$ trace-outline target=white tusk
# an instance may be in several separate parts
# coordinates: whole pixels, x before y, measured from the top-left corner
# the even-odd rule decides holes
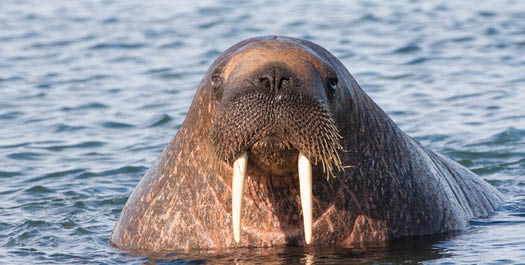
[[[310,244],[312,236],[312,171],[311,164],[308,158],[301,153],[300,152],[298,159],[298,172],[299,176],[300,192],[303,215],[304,227],[305,238],[306,244]]]
[[[242,199],[244,187],[248,157],[247,152],[243,152],[235,161],[233,165],[232,193],[232,210],[233,226],[234,238],[237,243],[241,242],[240,241],[240,226],[242,203]]]

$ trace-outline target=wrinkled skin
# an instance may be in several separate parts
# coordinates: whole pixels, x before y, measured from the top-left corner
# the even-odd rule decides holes
[[[378,245],[395,238],[430,234],[466,228],[469,218],[487,215],[497,207],[503,198],[499,192],[470,171],[452,160],[430,150],[403,132],[363,91],[340,61],[323,48],[307,41],[284,37],[267,36],[242,41],[223,53],[211,66],[201,82],[181,129],[141,180],[129,198],[114,229],[110,241],[113,246],[127,250],[156,252],[194,248],[207,249],[241,247],[260,247],[289,244],[305,245],[296,163],[298,151],[302,152],[299,139],[290,149],[271,143],[283,139],[269,137],[254,143],[242,145],[236,150],[219,149],[210,138],[213,122],[223,122],[216,116],[229,100],[239,94],[249,94],[253,86],[246,84],[246,80],[271,72],[268,65],[276,65],[273,76],[294,76],[302,85],[284,84],[276,90],[274,85],[266,83],[262,86],[277,91],[296,91],[324,103],[330,113],[341,136],[339,154],[345,169],[334,171],[335,179],[323,171],[321,163],[313,166],[313,229],[312,246],[337,245],[348,247]],[[248,165],[241,219],[242,234],[239,245],[233,239],[231,211],[232,163],[238,153],[247,150],[252,157]],[[337,79],[336,89],[332,89],[334,75]],[[265,154],[275,151],[275,156]]]

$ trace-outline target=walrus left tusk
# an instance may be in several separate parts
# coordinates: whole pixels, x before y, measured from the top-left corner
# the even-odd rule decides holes
[[[305,238],[306,244],[310,244],[312,236],[312,171],[311,164],[308,158],[301,153],[300,152],[298,159],[298,170],[300,189],[301,202],[302,206]]]
[[[237,243],[241,242],[240,241],[240,224],[242,204],[242,199],[244,187],[248,157],[247,152],[243,152],[235,161],[233,167],[232,192],[232,210],[233,226],[234,238]]]

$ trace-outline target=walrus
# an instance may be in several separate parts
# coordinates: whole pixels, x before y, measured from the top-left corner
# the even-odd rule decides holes
[[[501,193],[466,168],[448,158],[425,147],[402,131],[363,90],[342,63],[326,49],[309,41],[289,37],[265,36],[241,41],[222,53],[209,68],[201,82],[182,126],[172,140],[142,178],[126,203],[110,238],[110,245],[126,250],[158,252],[193,249],[211,249],[245,247],[265,247],[278,245],[359,247],[380,244],[398,238],[439,233],[466,228],[470,218],[488,215],[497,208],[503,198]]]

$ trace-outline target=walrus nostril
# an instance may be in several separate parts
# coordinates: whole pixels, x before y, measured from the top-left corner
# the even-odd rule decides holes
[[[283,89],[289,89],[293,87],[295,76],[291,70],[289,69],[287,65],[281,62],[272,62],[260,68],[257,72],[256,79],[258,84],[260,88],[264,90],[269,91],[276,93]]]
[[[290,88],[290,78],[286,77],[282,77],[284,78],[281,78],[278,89],[283,89]]]
[[[259,77],[259,83],[261,84],[262,88],[266,89],[273,90],[272,85],[272,84],[271,80],[267,77]]]
[[[275,92],[279,91],[283,89],[289,89],[291,84],[290,81],[290,77],[279,77],[281,78],[274,76],[273,77],[267,76],[261,76],[263,77],[259,77],[259,83],[262,88],[265,89]]]

